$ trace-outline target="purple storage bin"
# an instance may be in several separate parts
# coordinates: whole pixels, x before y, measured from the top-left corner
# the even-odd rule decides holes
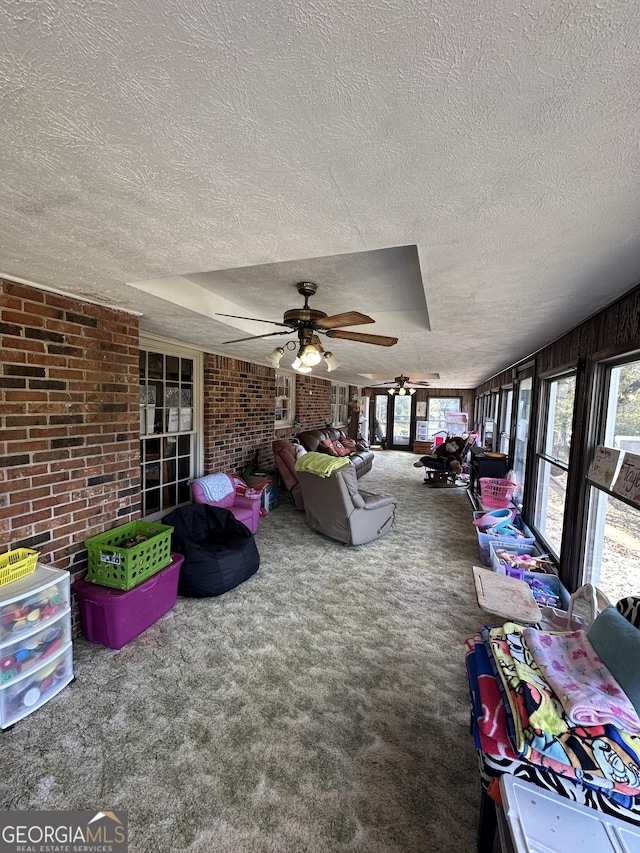
[[[73,589],[78,599],[84,635],[88,641],[98,643],[113,649],[120,649],[145,630],[173,607],[176,601],[179,575],[184,556],[172,552],[172,563],[131,590],[125,591],[99,585],[82,580],[75,583]]]

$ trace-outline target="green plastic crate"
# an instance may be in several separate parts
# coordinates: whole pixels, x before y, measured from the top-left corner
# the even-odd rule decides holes
[[[172,562],[170,548],[173,529],[171,526],[140,521],[133,521],[89,538],[85,542],[88,552],[88,571],[85,580],[101,585],[123,590],[130,590]],[[138,536],[145,536],[145,540],[129,548],[125,547],[126,543]]]

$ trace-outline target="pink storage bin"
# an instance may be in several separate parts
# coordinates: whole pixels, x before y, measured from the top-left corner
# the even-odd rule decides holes
[[[172,552],[172,563],[131,590],[125,591],[99,585],[82,580],[75,583],[73,589],[78,599],[84,636],[88,641],[101,644],[111,649],[120,649],[145,630],[173,607],[176,601],[179,575],[184,556]]]

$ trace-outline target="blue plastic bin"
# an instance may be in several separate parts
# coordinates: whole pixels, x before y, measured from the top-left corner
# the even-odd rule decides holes
[[[516,515],[513,522],[514,526],[518,528],[524,534],[521,538],[514,535],[494,535],[480,531],[480,529],[476,528],[478,540],[480,559],[483,565],[488,567],[492,566],[490,548],[490,543],[493,542],[499,545],[533,545],[535,541],[534,535],[524,523],[519,515]],[[473,513],[474,519],[481,517],[485,512],[480,511]]]
[[[551,589],[559,598],[559,604],[551,605],[557,607],[562,610],[567,610],[570,602],[570,594],[557,576],[542,573],[530,572],[525,572],[525,582],[529,582],[536,579],[543,583],[548,584]]]
[[[512,555],[519,556],[527,555],[533,557],[540,556],[541,552],[535,545],[529,544],[521,544],[519,541],[515,542],[513,540],[508,544],[496,542],[494,537],[489,545],[491,560],[491,565],[493,570],[501,574],[506,574],[504,566],[496,555],[496,551],[502,550]]]

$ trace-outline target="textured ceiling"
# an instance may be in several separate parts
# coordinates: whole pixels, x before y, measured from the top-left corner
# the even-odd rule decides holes
[[[259,341],[225,346],[221,342],[264,327],[226,324],[214,310],[280,321],[285,310],[302,305],[294,282],[308,278],[320,285],[311,305],[325,311],[363,310],[377,321],[363,330],[399,336],[393,349],[336,341],[332,348],[344,365],[331,376],[360,384],[359,377],[436,374],[435,387],[470,387],[541,346],[629,289],[640,279],[640,151],[638,140],[640,93],[640,7],[625,0],[485,3],[337,0],[255,3],[190,0],[170,2],[5,0],[1,7],[0,100],[0,273],[139,312],[143,329],[242,358],[260,359],[271,346]]]

